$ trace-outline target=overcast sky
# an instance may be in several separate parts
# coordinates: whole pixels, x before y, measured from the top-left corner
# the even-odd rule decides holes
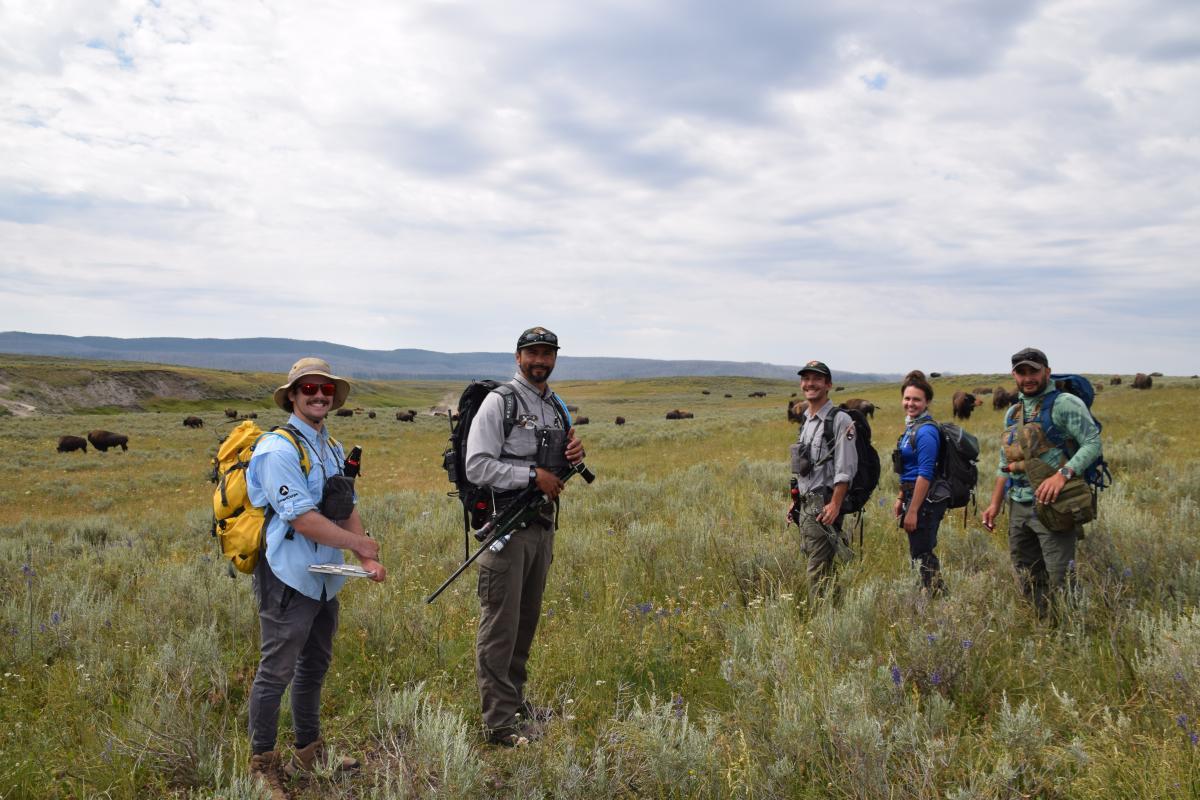
[[[373,349],[508,350],[526,325],[545,324],[560,333],[566,354],[798,362],[815,358],[854,371],[1005,371],[1014,349],[1040,345],[1061,370],[1200,372],[1200,4],[1196,0],[930,1],[909,3],[683,0],[468,2],[181,0],[0,0],[0,329],[76,335],[317,338]]]

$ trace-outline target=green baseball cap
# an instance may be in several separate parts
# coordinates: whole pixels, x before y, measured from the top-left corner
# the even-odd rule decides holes
[[[822,362],[817,360],[813,360],[808,362],[798,371],[797,375],[802,375],[807,372],[811,372],[820,374],[832,380],[832,375],[828,366]]]

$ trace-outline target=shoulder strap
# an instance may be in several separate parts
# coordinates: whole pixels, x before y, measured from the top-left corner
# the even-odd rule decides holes
[[[517,393],[511,382],[498,385],[492,392],[501,396],[503,405],[504,434],[506,438],[510,435],[517,421],[517,404],[518,398]]]
[[[551,394],[554,402],[555,412],[564,430],[569,430],[573,424],[573,420],[569,411],[564,403],[558,395],[552,391]]]
[[[294,426],[289,423],[285,423],[284,425],[272,427],[267,433],[273,433],[279,435],[291,443],[296,449],[298,453],[302,473],[307,477],[311,469],[311,465],[308,454],[298,440],[304,437]]]

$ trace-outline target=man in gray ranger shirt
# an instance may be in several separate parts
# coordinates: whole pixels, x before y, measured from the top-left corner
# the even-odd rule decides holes
[[[497,542],[479,558],[478,592],[481,610],[477,639],[477,679],[488,742],[513,747],[538,737],[550,709],[538,709],[525,699],[526,666],[540,614],[546,579],[552,559],[557,504],[546,503],[539,518]],[[559,348],[556,335],[542,327],[526,329],[518,339],[515,355],[518,370],[512,381],[489,394],[481,404],[468,435],[465,460],[467,481],[491,490],[495,508],[503,508],[509,496],[535,483],[548,499],[555,501],[565,484],[539,461],[539,439],[565,443],[565,450],[553,455],[574,464],[583,460],[583,446],[576,437],[566,408],[547,385]],[[517,419],[507,434],[503,390],[514,394]]]
[[[842,529],[842,505],[858,467],[857,451],[854,442],[855,429],[851,417],[835,408],[828,395],[833,385],[830,368],[821,361],[809,361],[799,372],[801,390],[807,402],[796,443],[791,446],[791,470],[798,494],[788,517],[801,529],[801,552],[808,556],[807,567],[810,599],[822,595],[834,572],[835,556],[849,553],[848,539]],[[827,436],[827,418],[833,417],[831,437]]]

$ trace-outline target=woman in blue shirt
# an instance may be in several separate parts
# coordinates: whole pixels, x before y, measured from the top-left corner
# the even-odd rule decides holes
[[[927,410],[935,392],[922,372],[914,370],[906,376],[902,385],[902,406],[906,416],[905,427],[893,456],[894,467],[900,478],[901,493],[894,505],[894,515],[908,536],[910,558],[918,563],[923,586],[933,594],[945,589],[940,573],[940,563],[935,553],[938,530],[948,504],[947,488],[936,480],[935,472],[941,443],[939,429]]]

